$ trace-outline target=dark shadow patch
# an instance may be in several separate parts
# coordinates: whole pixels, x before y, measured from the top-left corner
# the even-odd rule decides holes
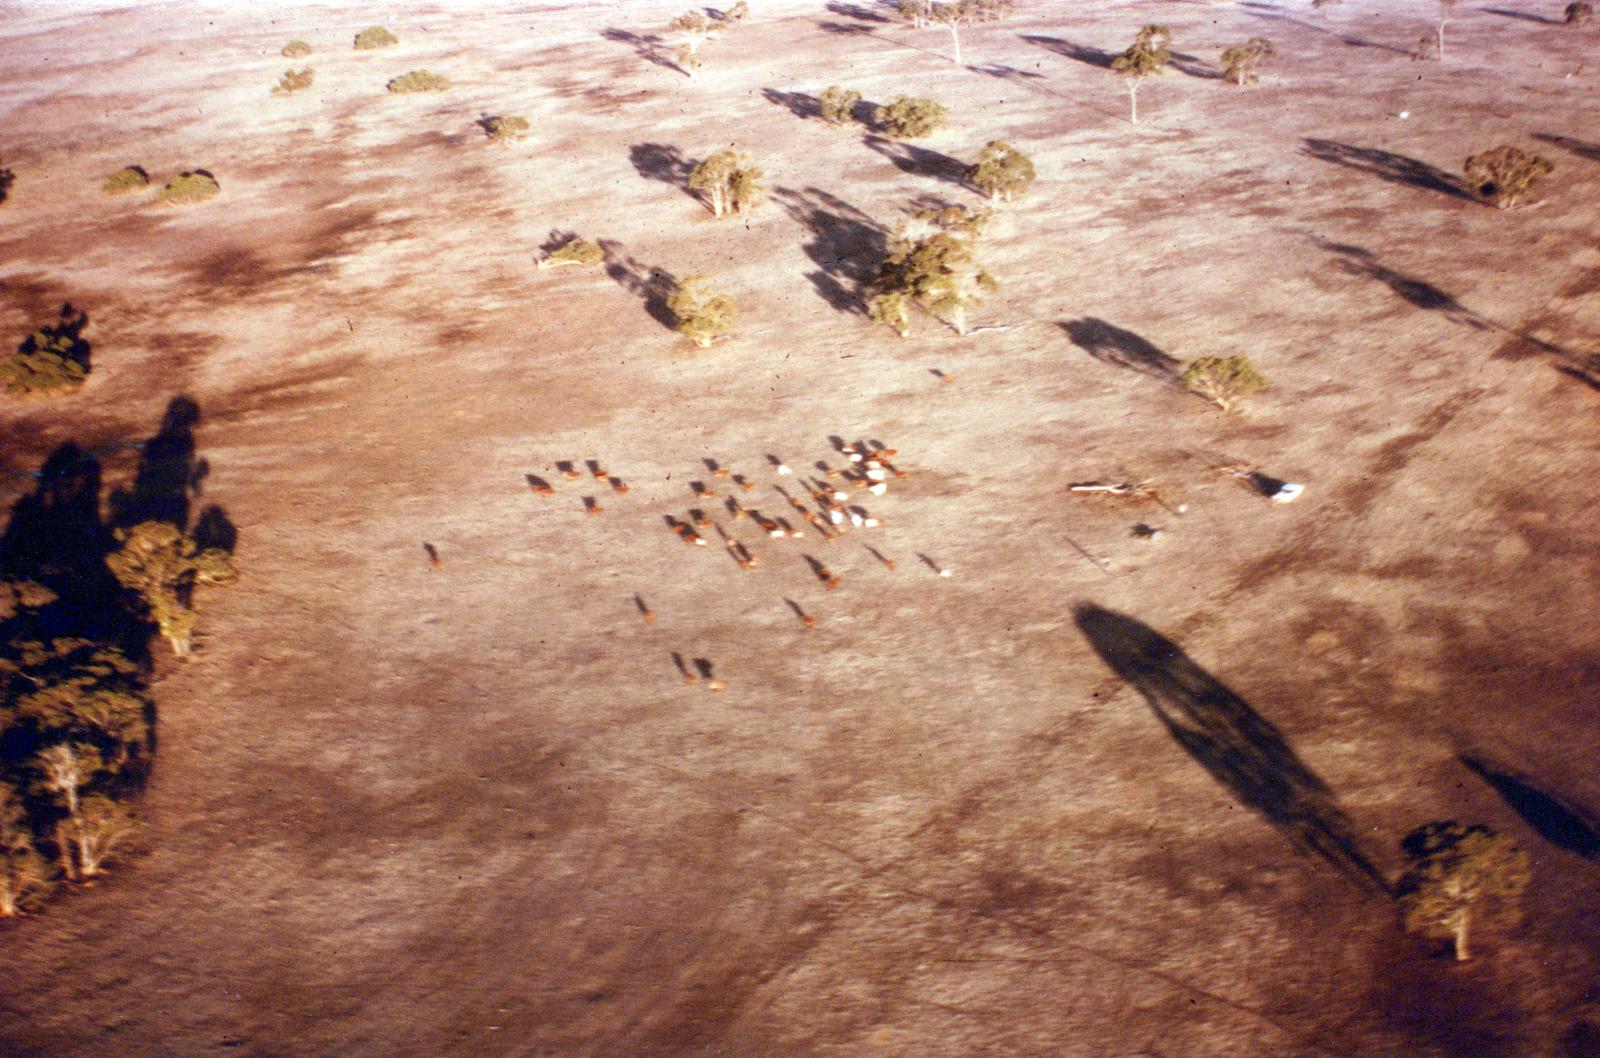
[[[676,331],[677,319],[668,304],[668,300],[677,289],[680,282],[673,274],[659,267],[648,267],[623,251],[620,242],[602,239],[597,242],[604,255],[606,274],[626,290],[640,297],[648,314],[667,329]]]
[[[70,302],[63,302],[57,314],[56,322],[44,326],[24,339],[18,346],[17,354],[25,356],[44,351],[54,354],[81,367],[86,376],[90,371],[92,344],[81,335],[90,322],[87,313],[74,307]]]
[[[889,16],[860,4],[847,2],[843,0],[828,0],[825,7],[830,13],[854,19],[860,22],[882,25],[889,24],[893,21]]]
[[[679,66],[668,54],[665,43],[660,36],[653,34],[643,35],[615,27],[609,27],[601,31],[601,35],[604,39],[629,46],[641,58],[654,65],[688,75],[688,71]]]
[[[169,402],[158,433],[143,443],[132,488],[114,490],[109,501],[111,525],[118,528],[130,527],[146,521],[167,522],[181,528],[187,527],[191,494],[197,494],[204,475],[203,463],[197,461],[193,429],[200,420],[199,404],[190,397],[178,395]]]
[[[903,172],[912,175],[928,177],[959,186],[967,186],[966,172],[969,166],[954,157],[909,143],[874,134],[869,134],[863,139],[868,147],[888,160]]]
[[[866,314],[866,295],[887,253],[888,232],[868,215],[833,194],[815,187],[808,187],[801,191],[780,187],[773,192],[773,198],[789,217],[803,226],[811,237],[802,248],[819,269],[806,275],[823,299],[835,310],[860,315]]]
[[[1459,178],[1424,162],[1403,155],[1374,148],[1365,148],[1339,142],[1314,138],[1305,138],[1302,153],[1317,160],[1373,175],[1382,180],[1476,203],[1481,201]]]
[[[1563,25],[1562,20],[1532,13],[1493,7],[1486,7],[1479,10],[1502,17],[1548,25]]]
[[[678,147],[657,143],[641,143],[629,147],[629,159],[638,174],[644,178],[677,186],[692,196],[687,187],[687,181],[696,163],[685,156]]]
[[[1372,41],[1350,34],[1342,33],[1327,26],[1307,21],[1278,12],[1276,8],[1266,5],[1246,3],[1241,6],[1252,9],[1245,12],[1249,16],[1283,22],[1326,35],[1337,37],[1345,46],[1379,49],[1411,58],[1415,57],[1412,50],[1385,43]]]
[[[1348,274],[1377,281],[1385,285],[1397,296],[1415,308],[1441,313],[1452,321],[1479,331],[1493,329],[1493,325],[1478,314],[1464,307],[1451,295],[1430,283],[1386,267],[1371,252],[1359,247],[1320,239],[1313,239],[1321,248],[1336,255],[1336,267]]]
[[[1021,82],[1044,79],[1044,75],[1036,72],[1026,71],[1016,67],[994,63],[983,65],[970,65],[966,67],[969,71],[1009,81]]]
[[[1537,140],[1555,145],[1567,150],[1580,157],[1593,161],[1600,161],[1600,144],[1592,143],[1566,136],[1546,133],[1534,133],[1533,138]]]
[[[1055,37],[1029,34],[1021,34],[1021,39],[1073,60],[1101,69],[1110,71],[1113,61],[1121,54]]]
[[[859,23],[844,23],[829,21],[818,21],[816,24],[818,29],[826,33],[842,36],[861,36],[870,35],[876,32],[876,26]]]
[[[802,92],[788,92],[769,87],[762,89],[762,95],[768,102],[788,109],[793,115],[802,119],[821,118],[821,105],[818,97]]]
[[[1462,764],[1495,790],[1512,810],[1545,840],[1558,847],[1588,859],[1600,859],[1600,819],[1568,800],[1546,791],[1526,777],[1477,755],[1462,753],[1459,757]]]
[[[1085,318],[1057,323],[1073,343],[1099,361],[1148,375],[1175,386],[1182,373],[1183,364],[1140,335],[1094,317]]]
[[[1191,54],[1176,52],[1172,52],[1169,62],[1171,66],[1187,76],[1199,79],[1214,80],[1224,80],[1224,73],[1222,69],[1211,65]]]
[[[1140,692],[1170,735],[1225,788],[1264,818],[1301,850],[1316,855],[1359,883],[1387,893],[1388,885],[1358,846],[1353,825],[1326,784],[1301,761],[1281,732],[1236,694],[1195,663],[1177,645],[1135,619],[1089,604],[1076,607],[1075,622],[1095,651],[1114,672]]]

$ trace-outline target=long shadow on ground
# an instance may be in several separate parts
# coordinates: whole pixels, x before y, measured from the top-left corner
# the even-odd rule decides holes
[[[1112,670],[1136,688],[1174,739],[1235,797],[1261,815],[1302,850],[1317,855],[1359,883],[1387,893],[1389,886],[1358,846],[1353,825],[1326,784],[1302,762],[1279,730],[1230,689],[1215,679],[1174,644],[1138,620],[1085,603],[1075,610],[1076,623],[1093,648]]]
[[[1569,801],[1542,789],[1528,778],[1478,756],[1463,754],[1459,758],[1465,766],[1495,790],[1509,806],[1543,838],[1558,847],[1589,859],[1600,859],[1600,818]]]
[[[1087,317],[1063,322],[1058,324],[1074,344],[1099,361],[1151,376],[1170,384],[1176,384],[1182,372],[1182,364],[1142,336],[1094,317]]]
[[[1307,137],[1304,141],[1303,153],[1315,159],[1373,175],[1385,181],[1434,192],[1472,202],[1480,201],[1459,177],[1416,159],[1375,148],[1365,148],[1339,142]]]
[[[805,227],[810,237],[803,247],[808,256],[819,268],[806,274],[824,300],[836,310],[854,314],[866,314],[866,292],[875,278],[887,252],[888,232],[867,214],[829,192],[812,186],[799,190],[780,187],[773,192],[773,198],[788,216]]]
[[[668,304],[669,299],[678,288],[680,282],[673,274],[659,267],[649,267],[625,252],[617,241],[602,239],[597,242],[603,253],[606,274],[626,290],[640,297],[648,314],[668,330],[677,330],[677,319]]]

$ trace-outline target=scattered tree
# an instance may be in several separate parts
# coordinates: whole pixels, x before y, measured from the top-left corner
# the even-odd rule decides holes
[[[719,20],[726,25],[735,25],[744,21],[749,16],[749,7],[746,0],[737,0],[737,2],[725,10],[721,12]]]
[[[902,95],[886,105],[880,105],[874,109],[873,116],[874,123],[890,136],[902,139],[925,137],[943,127],[946,122],[947,111],[942,105],[930,99],[909,97]]]
[[[1445,58],[1445,27],[1459,0],[1437,0],[1439,8],[1436,30],[1439,58],[1442,62]]]
[[[490,142],[502,146],[508,146],[512,143],[526,138],[531,130],[531,124],[527,119],[515,116],[484,116],[477,124],[484,129],[486,135]]]
[[[701,348],[708,347],[731,328],[735,305],[732,297],[709,289],[710,276],[692,275],[684,279],[671,294],[667,303],[677,322],[675,328]]]
[[[307,67],[300,70],[289,69],[282,76],[279,82],[272,90],[272,94],[289,94],[309,88],[313,82],[314,72],[312,68]]]
[[[1593,13],[1593,5],[1586,0],[1576,0],[1568,4],[1564,11],[1565,22],[1570,25],[1582,25],[1589,21]]]
[[[1145,77],[1163,74],[1170,58],[1170,30],[1166,25],[1148,24],[1140,30],[1133,44],[1120,55],[1113,60],[1111,69],[1125,77],[1130,96],[1131,114],[1131,123],[1137,123],[1137,92]]]
[[[1258,81],[1257,68],[1263,59],[1274,55],[1274,48],[1269,41],[1261,37],[1252,37],[1246,43],[1228,48],[1220,56],[1225,68],[1225,78],[1237,85],[1241,86]]]
[[[1502,209],[1510,209],[1523,199],[1538,181],[1553,171],[1553,163],[1539,155],[1531,155],[1513,146],[1501,145],[1490,150],[1469,156],[1464,167],[1467,180],[1484,200]]]
[[[994,202],[1008,201],[1026,192],[1035,180],[1036,174],[1033,164],[1026,156],[1002,141],[995,140],[988,143],[981,152],[979,162],[967,170],[967,179]]]
[[[102,185],[102,190],[108,194],[119,195],[147,188],[150,182],[148,174],[142,167],[136,165],[124,167],[108,177]]]
[[[121,547],[106,557],[106,564],[121,585],[141,596],[162,635],[168,639],[177,655],[184,658],[191,653],[192,636],[197,620],[193,597],[200,584],[231,584],[238,578],[231,555],[217,548],[204,549],[171,522],[147,521],[128,529],[117,529],[115,535]]]
[[[680,47],[676,57],[679,66],[692,77],[702,65],[699,53],[702,46],[716,34],[720,27],[718,23],[708,20],[701,11],[691,10],[677,17],[669,24],[669,28],[680,40]]]
[[[604,251],[596,244],[574,236],[549,253],[539,261],[537,267],[541,270],[569,266],[590,267],[600,264],[604,259]]]
[[[355,36],[354,45],[355,50],[372,50],[384,48],[398,44],[398,39],[384,27],[374,26],[362,30]]]
[[[721,217],[730,212],[747,213],[758,201],[763,191],[761,170],[751,165],[748,156],[729,148],[712,155],[693,168],[688,180],[688,187],[699,194],[716,217]]]
[[[220,193],[220,186],[214,176],[208,170],[198,169],[181,173],[162,188],[157,194],[157,202],[176,205],[193,204],[210,199]]]
[[[1457,961],[1470,959],[1470,937],[1473,926],[1509,925],[1521,920],[1518,899],[1531,880],[1529,854],[1487,826],[1445,821],[1427,824],[1409,834],[1400,843],[1412,866],[1398,883],[1397,892],[1407,929],[1431,938],[1451,941]]]
[[[872,288],[878,292],[868,303],[869,317],[894,329],[902,338],[910,335],[910,306],[915,305],[946,323],[960,335],[967,334],[967,310],[998,285],[990,274],[977,262],[970,243],[982,226],[984,214],[974,214],[960,207],[920,211],[898,229]]]
[[[847,124],[853,121],[855,106],[862,98],[860,93],[834,85],[827,88],[822,92],[819,98],[821,117],[827,122],[837,125]]]
[[[42,328],[26,338],[15,354],[0,363],[0,390],[17,395],[58,395],[76,390],[83,384],[90,369],[90,345],[81,335],[88,322],[87,315],[69,304],[63,304],[56,323]]]
[[[388,92],[397,94],[442,91],[451,87],[448,79],[426,70],[415,70],[390,80],[386,86]]]
[[[1224,358],[1206,357],[1191,362],[1179,380],[1181,385],[1215,404],[1225,412],[1231,411],[1238,401],[1265,388],[1266,380],[1248,357],[1243,355]]]
[[[310,44],[301,40],[293,40],[284,46],[280,53],[284,56],[293,59],[309,56],[313,50]]]
[[[922,28],[928,24],[931,18],[933,5],[930,0],[897,0],[894,8],[901,19],[916,28]]]
[[[9,785],[0,782],[0,918],[18,915],[31,898],[47,892],[50,887],[51,877],[48,865],[36,850],[22,799]]]
[[[79,872],[84,879],[92,878],[100,873],[105,862],[116,850],[137,833],[138,824],[129,806],[101,794],[91,794],[82,799],[77,814],[68,821],[66,830],[77,852]]]

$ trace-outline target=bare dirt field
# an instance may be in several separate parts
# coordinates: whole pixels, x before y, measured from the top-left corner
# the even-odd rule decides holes
[[[894,26],[873,4],[753,0],[750,20],[709,45],[697,79],[673,69],[661,36],[677,5],[135,5],[114,10],[0,2],[0,156],[18,178],[0,212],[0,335],[11,347],[68,301],[89,313],[94,372],[77,395],[0,405],[0,501],[10,510],[60,443],[93,452],[107,488],[127,486],[174,397],[194,401],[192,505],[219,504],[237,528],[241,584],[207,593],[195,657],[158,662],[159,753],[142,803],[143,847],[102,881],[0,925],[0,1055],[23,1056],[852,1056],[1591,1058],[1600,1053],[1600,656],[1596,652],[1600,455],[1600,31],[1560,26],[1551,0],[1458,5],[1444,62],[1411,59],[1432,3],[1023,2],[1017,17],[965,31],[961,67],[943,30]],[[909,340],[865,319],[857,290],[906,211],[935,201],[980,204],[959,173],[995,137],[1031,155],[1040,180],[979,245],[1000,286],[963,338],[924,315]],[[1404,833],[1436,818],[1491,824],[1533,855],[1526,920],[1459,964],[1403,932],[1391,895]],[[730,495],[775,517],[815,462],[845,463],[831,439],[881,441],[908,476],[863,502],[884,524],[836,538],[770,539],[719,506]],[[945,102],[951,126],[911,145],[821,123],[814,98],[828,84]],[[1501,213],[1461,189],[1461,160],[1504,141],[1538,150],[1556,165],[1529,207]],[[771,198],[750,216],[717,221],[682,188],[686,165],[733,144],[765,169]],[[660,282],[706,272],[738,301],[732,337],[701,351],[664,326]],[[1185,361],[1240,352],[1270,380],[1242,414],[1224,415],[1173,384]],[[1142,88],[1137,126],[1108,61],[1151,21],[1170,24],[1179,66]],[[98,186],[124,165],[215,173],[221,196],[179,209]],[[553,231],[605,241],[605,268],[539,272],[533,264]],[[708,525],[708,548],[685,547],[664,522],[699,506],[761,560],[742,570]],[[1225,85],[1216,55],[1254,34],[1276,45],[1258,86]],[[311,90],[271,96],[291,38],[313,44]],[[1068,492],[1091,479],[1157,480],[1164,505]],[[1231,462],[1307,487],[1285,506],[1214,468]],[[499,148],[474,123],[494,113],[528,118],[531,137]],[[384,82],[415,68],[450,78],[442,94],[389,95]],[[395,31],[397,47],[355,52],[352,35],[373,22]],[[704,660],[727,689],[684,680]],[[588,459],[628,485],[626,494],[590,477]]]

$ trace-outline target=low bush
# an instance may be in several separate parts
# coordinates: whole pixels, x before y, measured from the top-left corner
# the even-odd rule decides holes
[[[418,70],[409,72],[388,82],[386,87],[389,92],[396,94],[441,91],[451,86],[446,78],[425,70]]]
[[[220,185],[209,171],[202,169],[184,172],[165,185],[157,194],[157,201],[169,204],[193,204],[215,197],[220,191]]]
[[[941,104],[929,99],[900,96],[888,104],[874,108],[873,117],[875,124],[891,137],[907,139],[927,136],[946,125],[947,111]]]
[[[1564,11],[1565,22],[1572,25],[1582,25],[1589,21],[1593,14],[1593,5],[1585,0],[1575,0],[1575,2],[1568,4]]]
[[[136,164],[119,170],[107,178],[102,185],[102,190],[109,194],[117,195],[129,193],[147,188],[150,182],[147,171]]]
[[[967,179],[994,202],[1007,201],[1026,192],[1035,180],[1035,168],[1026,156],[1002,141],[995,140],[988,143],[981,152],[979,162],[966,171]]]
[[[860,93],[834,85],[824,90],[819,98],[820,108],[820,116],[827,122],[837,125],[848,124],[854,120],[854,108],[861,99]]]
[[[483,128],[490,142],[503,146],[508,146],[513,142],[526,138],[532,127],[527,119],[518,117],[488,116],[481,119],[478,124]]]
[[[309,88],[313,82],[314,72],[310,66],[297,71],[291,68],[282,75],[279,82],[272,90],[273,94],[289,94]]]
[[[598,245],[574,236],[550,252],[536,266],[541,270],[566,266],[592,267],[601,263],[604,259],[604,252]]]
[[[87,315],[69,305],[62,307],[57,323],[42,328],[27,338],[12,357],[0,362],[0,390],[13,395],[60,395],[74,391],[84,383],[90,368],[90,345],[81,335],[87,321]]]
[[[734,302],[731,296],[707,289],[710,278],[702,274],[686,277],[671,294],[667,303],[676,320],[676,329],[700,347],[708,347],[730,329],[734,313]]]
[[[360,31],[354,39],[354,49],[359,50],[374,50],[392,46],[398,44],[398,39],[386,28],[378,26],[373,26]]]
[[[293,40],[284,46],[280,53],[285,57],[292,58],[302,58],[311,54],[313,49],[309,43],[299,40]]]
[[[1541,156],[1529,154],[1514,146],[1502,145],[1490,150],[1469,156],[1464,163],[1465,177],[1481,198],[1501,209],[1509,209],[1526,197],[1535,183],[1553,171],[1553,163]]]
[[[1247,356],[1234,356],[1226,358],[1201,358],[1191,362],[1179,380],[1182,386],[1215,404],[1225,412],[1233,410],[1237,402],[1263,389],[1266,385],[1266,379]]]

